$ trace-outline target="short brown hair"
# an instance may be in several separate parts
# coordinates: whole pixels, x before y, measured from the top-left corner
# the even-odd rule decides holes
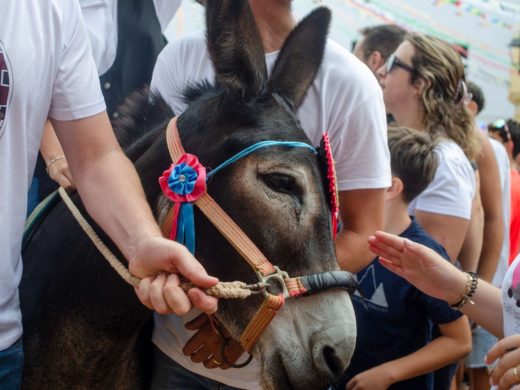
[[[403,197],[405,201],[409,203],[422,192],[423,192],[433,179],[438,166],[438,160],[434,150],[437,143],[427,132],[404,127],[392,126],[388,128],[388,145],[390,150],[392,175],[398,177],[403,183]]]
[[[364,37],[362,45],[364,57],[368,58],[373,52],[378,51],[384,59],[387,59],[397,48],[403,40],[406,33],[406,30],[396,25],[388,24],[383,24],[374,26],[366,27],[360,30],[363,37]]]

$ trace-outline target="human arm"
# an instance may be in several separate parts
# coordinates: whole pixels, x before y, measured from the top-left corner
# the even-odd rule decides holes
[[[44,130],[40,146],[40,152],[44,160],[47,167],[47,172],[50,178],[66,189],[70,189],[74,188],[74,184],[70,170],[66,159],[61,157],[65,155],[50,121],[48,119],[45,124]]]
[[[483,235],[484,239],[478,265],[477,272],[480,278],[488,282],[492,282],[500,256],[504,235],[504,227],[502,205],[502,195],[500,179],[500,174],[497,161],[493,150],[487,135],[479,131],[478,133],[481,143],[481,151],[476,160],[480,174],[480,190],[482,205],[484,212],[484,228]]]
[[[200,287],[209,287],[216,284],[217,279],[208,276],[203,268],[189,252],[181,245],[163,238],[146,201],[137,173],[118,145],[112,130],[106,112],[77,120],[60,121],[52,119],[52,123],[68,160],[75,183],[88,212],[111,238],[129,262],[130,273],[142,278],[164,272],[172,275],[167,276],[163,274],[154,279],[146,278],[140,284],[138,295],[143,303],[161,313],[173,312],[184,315],[194,305],[203,311],[212,312],[216,310],[217,303],[216,299],[205,295],[201,290],[193,288],[186,295],[179,286],[179,277],[175,274],[181,274]]]
[[[338,262],[341,268],[355,273],[366,267],[374,257],[365,241],[373,231],[383,228],[384,218],[384,189],[365,189],[361,190],[339,191],[340,214],[343,225],[343,230],[337,234],[335,243]]]
[[[498,385],[499,390],[504,390],[512,388],[514,385],[519,385],[519,380],[515,374],[515,366],[517,375],[520,375],[520,335],[516,334],[501,340],[490,349],[486,356],[486,364],[495,364],[490,374],[490,379],[493,385]],[[518,386],[514,386],[514,390],[518,388]]]
[[[369,238],[370,250],[380,257],[381,264],[391,271],[402,277],[417,288],[426,294],[453,304],[459,301],[467,283],[467,275],[432,250],[424,246],[388,233],[379,231]],[[479,280],[477,288],[471,299],[475,304],[467,303],[460,309],[468,317],[498,337],[503,337],[503,316],[500,290],[483,280]]]
[[[372,368],[357,375],[347,383],[346,389],[351,390],[374,389],[384,389],[395,383],[400,382],[421,375],[431,372],[448,364],[454,362],[468,354],[471,349],[471,334],[468,322],[466,317],[463,316],[451,322],[439,325],[441,335],[420,349],[410,354]]]
[[[477,272],[478,260],[481,253],[483,242],[484,220],[484,214],[480,194],[480,176],[478,171],[475,172],[476,180],[476,193],[473,199],[472,204],[471,217],[466,235],[463,242],[458,258],[461,264],[461,268],[465,271]]]
[[[415,216],[417,221],[431,237],[445,248],[452,262],[456,262],[461,249],[470,224],[470,220],[452,216],[418,210],[415,210]]]

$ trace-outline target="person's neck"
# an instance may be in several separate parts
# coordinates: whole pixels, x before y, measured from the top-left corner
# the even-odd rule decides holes
[[[280,1],[250,0],[250,5],[256,21],[258,29],[264,48],[264,53],[269,53],[275,51],[280,50],[289,33],[293,30],[296,25],[296,20],[293,16],[291,10],[290,1],[286,2]]]
[[[396,122],[400,126],[412,128],[418,130],[425,130],[424,121],[424,109],[420,105],[412,103],[411,105],[403,104],[403,110],[392,113]]]
[[[408,204],[398,199],[393,200],[385,202],[384,231],[392,234],[399,235],[405,231],[409,227],[411,223],[411,219],[408,213]]]

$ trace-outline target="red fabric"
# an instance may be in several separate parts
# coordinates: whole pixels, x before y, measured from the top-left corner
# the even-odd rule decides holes
[[[329,199],[331,207],[332,219],[332,227],[333,239],[335,239],[337,231],[337,219],[339,208],[339,201],[335,168],[335,165],[329,138],[328,133],[324,133],[322,137],[322,144],[325,151],[325,155],[327,162],[327,179],[329,186],[328,190],[329,194]]]
[[[514,167],[511,171],[511,197],[510,220],[510,246],[509,265],[515,258],[520,250],[520,172]]]

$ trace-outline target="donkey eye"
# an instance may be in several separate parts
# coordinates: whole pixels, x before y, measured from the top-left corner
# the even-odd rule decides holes
[[[284,174],[277,173],[273,173],[264,176],[263,178],[267,185],[276,191],[291,194],[296,196],[300,196],[297,186],[295,178],[291,176]]]

